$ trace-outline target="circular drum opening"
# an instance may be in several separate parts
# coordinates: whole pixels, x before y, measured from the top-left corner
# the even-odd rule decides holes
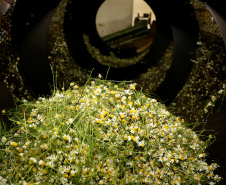
[[[135,55],[139,54],[147,50],[152,43],[154,39],[156,31],[156,17],[153,11],[149,5],[143,0],[105,0],[102,4],[98,10],[96,17],[96,28],[99,35],[103,42],[109,46],[113,49],[117,51],[126,51],[135,52]]]

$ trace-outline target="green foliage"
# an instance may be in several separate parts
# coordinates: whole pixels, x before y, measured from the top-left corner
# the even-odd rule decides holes
[[[136,84],[129,84],[125,82],[115,83],[104,80],[100,74],[98,79],[90,81],[85,86],[81,87],[72,82],[68,90],[57,91],[49,98],[40,97],[36,102],[24,101],[17,109],[11,119],[17,126],[8,132],[1,132],[0,153],[0,179],[3,184],[145,184],[199,184],[212,183],[220,180],[219,176],[212,173],[218,164],[206,164],[205,159],[205,150],[212,140],[212,136],[208,137],[205,142],[200,140],[199,135],[186,126],[184,120],[169,113],[164,106],[155,99],[149,98],[140,92],[136,90]]]

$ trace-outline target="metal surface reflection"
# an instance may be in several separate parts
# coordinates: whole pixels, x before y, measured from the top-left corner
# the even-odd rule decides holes
[[[108,75],[108,79],[119,80],[126,80],[137,79],[139,75],[147,72],[147,70],[159,61],[171,42],[174,41],[174,54],[171,69],[167,71],[166,77],[155,92],[162,99],[171,103],[183,87],[187,80],[191,72],[192,65],[191,60],[195,58],[199,28],[195,15],[194,8],[187,0],[175,0],[171,2],[165,1],[164,7],[162,1],[156,1],[144,0],[152,8],[156,15],[156,32],[155,39],[144,45],[138,45],[136,53],[139,53],[145,50],[151,44],[150,49],[144,58],[138,60],[131,65],[119,68],[112,67]],[[51,0],[43,7],[44,0],[42,2],[38,1],[21,0],[16,2],[15,10],[13,14],[12,41],[20,56],[20,70],[23,74],[27,83],[36,95],[49,93],[49,84],[51,84],[52,76],[48,58],[48,49],[46,46],[49,27],[54,10],[60,1]],[[98,34],[95,20],[99,7],[106,1],[102,0],[93,1],[86,0],[82,1],[69,1],[66,10],[64,18],[64,28],[65,40],[71,55],[79,66],[87,70],[95,69],[93,75],[100,73],[104,76],[110,67],[99,62],[107,57],[111,59],[114,53],[114,60],[120,61],[123,60],[133,61],[133,54],[112,48],[106,45]],[[90,48],[98,50],[98,57],[95,58],[94,52],[89,52],[89,48],[84,41],[85,36],[89,37]],[[155,28],[153,23],[150,27]]]
[[[0,28],[1,28],[3,23],[2,22],[3,16],[8,10],[14,2],[14,0],[6,0],[8,1],[4,0],[0,0]]]
[[[11,5],[7,2],[4,0],[0,0],[0,11],[3,15],[6,11],[7,13],[8,8],[9,9]]]
[[[14,0],[0,0],[0,14],[2,14],[2,15],[6,13],[7,11],[11,6],[14,2]]]

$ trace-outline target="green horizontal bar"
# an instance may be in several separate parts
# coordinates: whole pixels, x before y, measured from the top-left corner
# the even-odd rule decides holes
[[[145,22],[145,24],[141,22],[141,23],[138,24],[129,28],[127,28],[123,30],[119,31],[109,35],[102,37],[102,40],[107,43],[108,43],[119,40],[126,37],[137,36],[141,34],[145,33],[149,31],[147,28],[147,24]]]

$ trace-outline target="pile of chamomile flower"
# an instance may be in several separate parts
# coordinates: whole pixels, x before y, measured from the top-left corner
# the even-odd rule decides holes
[[[16,125],[9,131],[1,131],[0,152],[0,184],[20,184],[25,185],[38,184],[42,185],[49,184],[69,185],[74,184],[151,184],[167,184],[171,185],[186,184],[216,184],[221,178],[213,172],[219,166],[215,163],[207,164],[205,150],[212,141],[214,136],[208,137],[201,141],[200,136],[187,125],[184,120],[174,116],[157,100],[146,96],[141,92],[136,90],[135,85],[128,82],[119,83],[103,80],[99,74],[100,79],[90,79],[85,86],[80,87],[75,83],[71,83],[71,87],[67,90],[57,90],[48,98],[40,97],[36,102],[24,101],[18,105],[11,119]]]

